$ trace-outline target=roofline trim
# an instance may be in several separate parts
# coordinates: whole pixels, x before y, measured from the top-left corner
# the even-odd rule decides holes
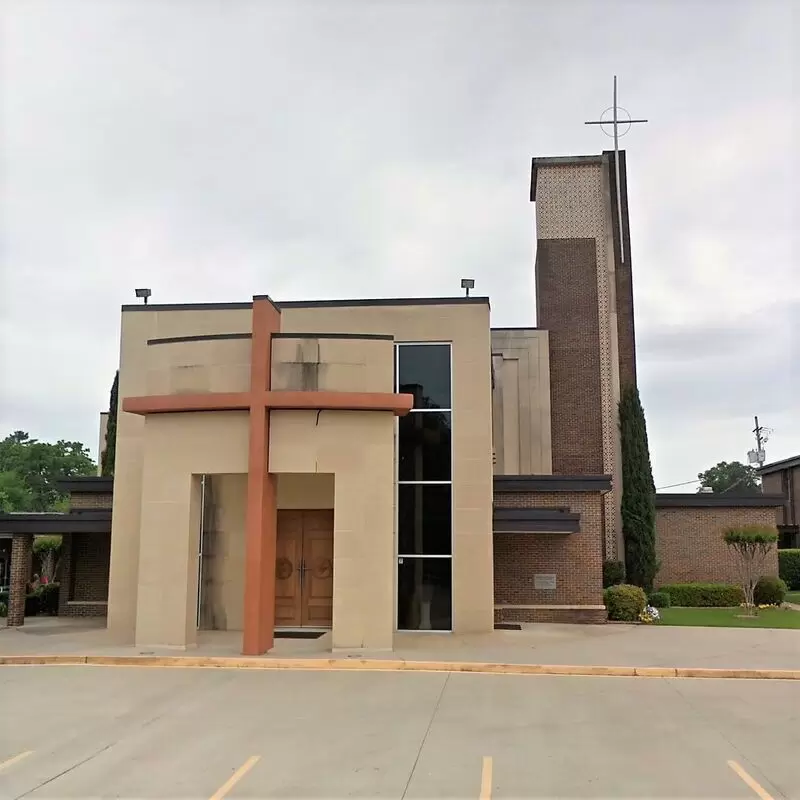
[[[377,340],[394,341],[394,336],[390,334],[356,333],[301,333],[280,332],[272,334],[272,339],[335,339],[358,340]]]
[[[494,479],[494,492],[607,492],[611,490],[612,482],[612,475],[496,475]]]
[[[726,494],[698,493],[694,494],[686,493],[656,493],[655,498],[655,504],[657,508],[705,507],[778,507],[783,505],[786,499],[783,494],[734,495]]]
[[[252,333],[222,333],[218,334],[189,335],[183,336],[147,339],[147,346],[156,345],[178,343],[204,341],[229,340],[237,340],[252,339]]]
[[[95,494],[104,493],[113,493],[113,488],[114,478],[107,476],[84,476],[61,480],[56,483],[61,492],[78,493],[91,493]]]
[[[791,457],[767,464],[757,470],[758,475],[769,474],[787,469],[791,469],[795,467],[800,467],[800,455]]]

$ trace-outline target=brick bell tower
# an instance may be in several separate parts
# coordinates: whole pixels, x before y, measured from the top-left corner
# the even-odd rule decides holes
[[[535,271],[537,326],[549,330],[553,474],[610,474],[613,479],[612,491],[604,496],[604,541],[606,558],[623,557],[620,509],[622,486],[618,406],[623,387],[636,383],[635,341],[625,151],[620,151],[620,199],[616,190],[614,151],[599,155],[543,158],[533,158],[530,199],[536,203],[536,250]]]

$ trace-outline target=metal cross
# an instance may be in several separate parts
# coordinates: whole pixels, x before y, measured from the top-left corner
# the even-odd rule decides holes
[[[619,153],[619,138],[628,132],[632,124],[647,123],[648,119],[631,119],[628,111],[617,104],[617,75],[613,79],[613,105],[605,110],[601,115],[601,119],[585,122],[586,125],[610,125],[614,128],[612,134],[603,129],[604,133],[613,136],[614,142],[616,190],[618,215],[620,251],[621,260],[623,264],[625,259],[623,229],[621,187]],[[622,134],[618,133],[620,124],[629,125]],[[612,111],[612,120],[602,118],[608,111]],[[620,121],[619,116],[619,111],[623,111],[628,118]]]

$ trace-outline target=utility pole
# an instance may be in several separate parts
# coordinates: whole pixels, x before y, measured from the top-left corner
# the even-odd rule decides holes
[[[759,468],[763,466],[766,460],[764,446],[768,440],[772,430],[759,425],[758,415],[754,416],[755,426],[753,430],[756,440],[756,449],[748,451],[748,460],[750,465],[757,464]]]

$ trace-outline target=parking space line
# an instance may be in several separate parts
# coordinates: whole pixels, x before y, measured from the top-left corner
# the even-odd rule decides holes
[[[751,789],[763,800],[773,800],[772,796],[735,761],[729,759],[728,765],[748,786]]]
[[[212,796],[209,800],[222,800],[230,791],[250,770],[259,760],[260,756],[251,756]]]
[[[28,756],[32,754],[33,751],[25,751],[4,761],[0,762],[0,772],[13,765],[17,763]]]
[[[480,796],[480,800],[491,800],[492,788],[492,757],[488,756],[483,756]]]

